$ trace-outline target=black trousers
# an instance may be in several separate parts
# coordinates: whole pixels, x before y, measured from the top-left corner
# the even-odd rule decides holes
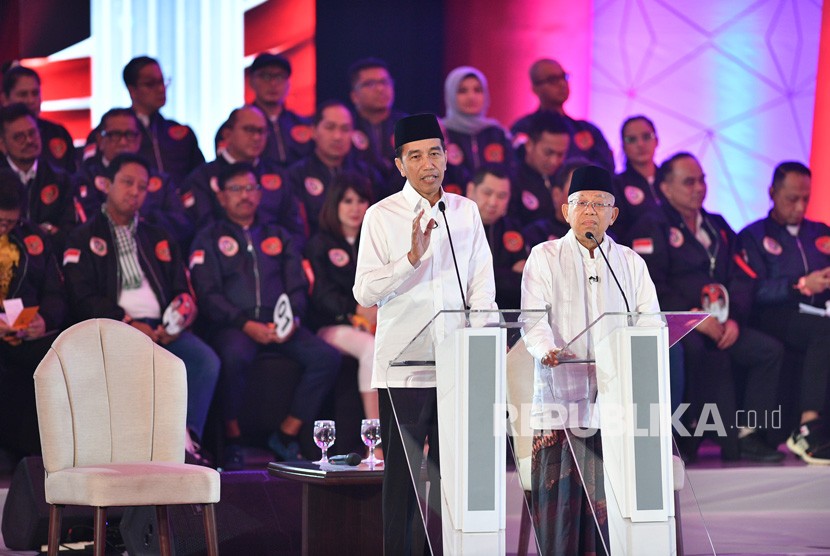
[[[384,544],[384,555],[442,554],[441,521],[441,497],[436,388],[378,389],[382,444],[384,450],[385,466],[382,497]],[[427,467],[428,489],[421,478],[424,461],[424,447],[428,444],[426,461]],[[428,529],[424,529],[422,513],[428,523]],[[413,479],[413,473],[418,482],[417,491]],[[419,510],[419,499],[425,502]]]

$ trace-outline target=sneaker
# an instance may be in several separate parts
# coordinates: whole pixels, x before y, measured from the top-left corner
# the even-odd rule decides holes
[[[300,453],[299,445],[295,439],[292,439],[285,442],[282,435],[277,431],[270,435],[267,443],[269,448],[277,457],[281,461],[294,461],[303,459]],[[286,437],[290,439],[292,437]]]
[[[785,458],[785,454],[767,445],[759,435],[758,433],[751,433],[738,440],[741,459],[758,462],[769,463],[776,463],[780,462]]]
[[[830,442],[825,425],[821,420],[815,419],[802,425],[789,436],[786,443],[788,448],[808,464],[821,465],[830,465]]]
[[[223,469],[226,471],[238,471],[244,469],[245,465],[245,460],[243,448],[240,444],[230,443],[225,446],[223,462]]]

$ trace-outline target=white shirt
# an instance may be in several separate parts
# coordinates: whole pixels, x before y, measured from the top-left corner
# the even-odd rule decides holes
[[[38,165],[38,159],[36,159],[31,167],[28,171],[24,171],[15,165],[9,157],[6,157],[7,162],[12,170],[18,175],[21,181],[24,185],[35,178],[37,173]]]
[[[593,399],[589,390],[596,392],[595,366],[586,364],[560,364],[552,369],[541,365],[541,359],[552,349],[566,345],[590,324],[606,312],[626,312],[625,303],[602,255],[596,249],[592,260],[589,250],[579,244],[572,230],[562,238],[542,243],[532,249],[523,272],[521,309],[549,309],[548,318],[525,333],[524,338],[528,351],[534,358],[534,395],[532,413],[532,425],[538,429],[561,428],[541,425],[557,420],[559,416],[548,414],[549,408],[545,404],[563,404],[578,403],[580,411],[573,424],[582,426],[599,424],[583,411]],[[606,233],[601,245],[613,268],[627,297],[631,311],[649,313],[660,312],[656,291],[643,259],[632,250],[615,242]],[[587,337],[574,345],[574,350],[583,353],[592,353],[591,337]],[[588,280],[592,276],[599,277],[598,281]]]
[[[390,363],[438,312],[445,309],[463,309],[444,218],[440,213],[437,202],[433,207],[407,181],[401,191],[368,208],[362,226],[353,293],[357,302],[366,307],[378,305],[378,324],[376,334],[372,387],[403,386],[434,386],[434,370],[425,369],[421,374],[427,377],[415,385],[419,371],[411,368],[389,373]],[[441,198],[444,203],[465,296],[471,309],[495,309],[495,286],[492,258],[477,206],[473,201],[457,195],[444,193]],[[412,221],[421,209],[426,210],[420,222],[423,230],[431,217],[439,224],[432,231],[429,246],[416,269],[410,264],[407,255],[411,247]],[[433,342],[439,342],[450,330],[440,324],[433,329]]]

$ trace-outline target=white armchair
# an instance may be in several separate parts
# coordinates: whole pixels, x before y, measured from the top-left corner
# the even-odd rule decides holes
[[[106,507],[156,505],[162,554],[170,554],[170,533],[166,506],[172,504],[202,504],[208,554],[215,555],[218,551],[214,504],[220,500],[220,479],[216,470],[183,463],[187,392],[185,369],[181,360],[156,344],[135,328],[115,320],[93,319],[72,326],[58,336],[34,374],[37,408],[45,473],[45,497],[50,506],[49,556],[57,555],[60,530],[61,509],[65,505],[95,506],[95,555],[104,554]]]

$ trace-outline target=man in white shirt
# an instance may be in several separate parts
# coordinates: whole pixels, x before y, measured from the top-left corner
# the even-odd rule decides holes
[[[434,114],[419,114],[398,120],[395,127],[396,166],[406,181],[402,190],[370,207],[363,221],[353,292],[358,303],[367,307],[379,305],[372,386],[378,388],[382,437],[386,460],[383,493],[384,544],[386,554],[408,554],[412,551],[413,529],[420,530],[416,500],[409,469],[420,469],[422,448],[428,437],[431,482],[429,506],[440,524],[440,485],[438,481],[438,439],[434,371],[390,367],[390,363],[438,312],[445,309],[495,309],[495,287],[492,258],[476,203],[461,196],[444,193],[441,187],[447,162],[442,132]],[[395,416],[404,421],[407,401],[417,400],[419,418],[400,432]],[[433,329],[433,342],[441,341],[449,331],[447,323],[438,323]],[[463,292],[459,290],[447,229],[449,223]],[[404,396],[394,393],[398,388],[408,388]],[[402,440],[407,443],[408,463]]]
[[[604,553],[608,538],[602,468],[602,446],[599,431],[580,439],[571,452],[561,414],[553,415],[553,407],[563,406],[569,408],[565,427],[597,427],[599,423],[591,407],[596,395],[595,369],[593,365],[560,363],[562,348],[603,313],[632,311],[650,313],[660,311],[655,288],[643,259],[632,250],[617,243],[605,233],[617,217],[619,209],[615,207],[611,173],[597,166],[584,166],[573,171],[568,202],[561,209],[571,229],[564,237],[542,243],[532,249],[524,269],[522,283],[522,309],[549,309],[548,320],[541,322],[525,335],[526,347],[535,360],[535,385],[532,414],[534,432],[531,483],[534,523],[542,554]],[[611,273],[612,267],[619,281],[619,289]],[[599,252],[600,247],[608,258],[608,264]],[[560,388],[559,382],[569,385]]]

